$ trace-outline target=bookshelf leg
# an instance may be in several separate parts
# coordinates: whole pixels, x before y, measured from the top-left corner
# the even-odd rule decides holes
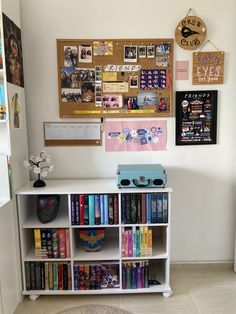
[[[39,297],[39,295],[29,295],[29,299],[32,301],[36,301]]]
[[[171,291],[167,292],[163,292],[163,296],[166,298],[169,298],[173,293],[172,289]]]

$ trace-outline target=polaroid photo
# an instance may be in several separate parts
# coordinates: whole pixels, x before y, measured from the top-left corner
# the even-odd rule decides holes
[[[84,81],[91,82],[95,81],[95,69],[93,68],[76,68],[75,71],[77,75],[78,79],[78,81]]]
[[[155,56],[155,46],[151,45],[149,46],[147,46],[147,58],[154,58]]]
[[[137,62],[137,45],[124,45],[124,62],[130,62],[128,63]]]
[[[133,75],[135,76],[130,76],[129,80],[129,84],[130,88],[138,88],[138,75]]]
[[[138,106],[141,106],[143,108],[147,106],[156,106],[157,104],[157,94],[154,92],[139,92],[137,96],[138,102]]]
[[[78,47],[79,49],[79,60],[78,58],[79,63],[92,63],[92,46],[90,45],[82,45]]]
[[[90,103],[95,101],[95,86],[94,82],[82,82],[81,88],[82,92],[82,102]]]
[[[156,45],[156,56],[164,54],[169,54],[170,52],[170,43],[164,43],[162,44]]]
[[[139,108],[137,98],[136,96],[125,96],[124,99],[124,107],[128,110],[139,110]]]
[[[82,102],[82,100],[81,89],[72,89],[62,88],[61,91],[61,101],[64,102]]]
[[[142,45],[143,46],[138,46],[138,55],[139,59],[142,58],[146,58],[147,57],[146,50],[146,46]]]
[[[64,66],[67,67],[76,67],[78,62],[78,50],[77,46],[64,46]]]
[[[113,42],[111,41],[94,41],[93,44],[93,50],[94,56],[112,56],[113,54]]]
[[[123,106],[123,98],[121,94],[104,94],[102,98],[103,106],[103,107],[107,109],[122,108]]]
[[[168,67],[169,65],[169,55],[165,56],[157,56],[156,59],[156,66],[159,67]]]

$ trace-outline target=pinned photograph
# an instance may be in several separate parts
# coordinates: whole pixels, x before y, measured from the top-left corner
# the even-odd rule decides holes
[[[156,56],[164,54],[169,54],[170,52],[170,43],[162,43],[164,44],[157,45],[156,48]]]
[[[81,45],[83,46],[79,46],[79,63],[92,63],[92,46],[90,45]]]
[[[160,97],[159,100],[159,101],[157,105],[157,112],[169,112],[170,109],[168,108],[170,107],[169,104],[169,98]]]
[[[137,62],[137,45],[124,45],[124,62]]]
[[[138,103],[139,107],[146,108],[144,107],[151,106],[156,106],[157,104],[157,96],[155,92],[140,92],[142,93],[138,93],[137,99],[138,97]]]
[[[94,41],[93,44],[93,50],[94,56],[112,56],[113,54],[113,42],[111,41]]]
[[[156,61],[156,66],[159,67],[168,67],[169,65],[169,56],[157,56]]]
[[[103,106],[103,107],[107,109],[110,108],[119,108],[123,107],[122,95],[120,94],[104,94],[102,98]]]
[[[128,96],[124,97],[124,107],[128,109],[126,110],[139,110],[138,101],[136,96]]]
[[[136,75],[134,76],[130,76],[129,82],[130,88],[138,88],[138,76]]]
[[[151,45],[149,46],[147,46],[147,58],[154,58],[155,56],[155,46]]]
[[[80,84],[78,80],[78,76],[76,72],[75,68],[71,68],[63,67],[65,68],[61,68],[61,87],[64,88],[79,88],[80,86]]]
[[[78,76],[78,81],[95,81],[95,69],[93,68],[78,68],[74,69],[76,70],[77,78]]]
[[[81,89],[66,89],[62,88],[61,91],[61,98],[62,102],[80,102],[78,103],[82,102],[81,93]]]
[[[82,88],[82,102],[90,103],[95,101],[95,84],[91,82],[83,82],[82,85],[81,90]]]
[[[75,67],[77,66],[78,58],[78,50],[77,46],[64,46],[64,66],[67,67]]]
[[[142,45],[143,46],[138,46],[138,57],[141,58],[146,58],[146,46]]]

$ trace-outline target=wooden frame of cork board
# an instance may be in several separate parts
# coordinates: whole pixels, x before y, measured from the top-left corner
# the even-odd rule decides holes
[[[173,112],[173,86],[172,82],[173,74],[173,39],[152,39],[57,39],[58,79],[59,113],[61,118],[65,118],[120,117],[165,117],[172,116]]]

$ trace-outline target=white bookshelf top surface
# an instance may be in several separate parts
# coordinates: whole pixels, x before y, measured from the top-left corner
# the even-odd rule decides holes
[[[99,193],[103,194],[110,193],[134,193],[151,192],[149,193],[158,192],[172,192],[172,188],[169,187],[163,188],[118,188],[116,179],[82,179],[78,180],[74,180],[45,180],[46,184],[46,187],[38,188],[33,188],[33,181],[29,182],[24,186],[17,191],[16,190],[16,194],[23,195],[30,194],[34,195],[45,194],[84,194],[95,193],[93,194]]]

